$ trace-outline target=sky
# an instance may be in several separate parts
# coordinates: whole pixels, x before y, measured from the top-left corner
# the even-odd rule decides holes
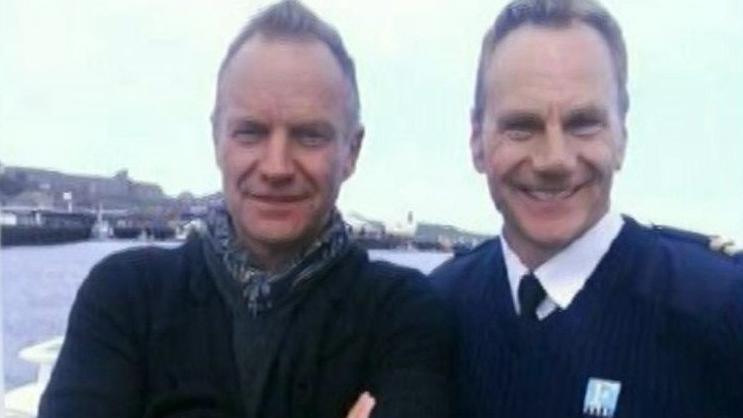
[[[135,180],[159,183],[171,196],[187,190],[199,195],[217,191],[221,185],[213,154],[208,117],[212,107],[216,72],[227,45],[250,15],[269,1],[203,0],[1,0],[0,5],[0,163],[45,168],[72,173],[110,176],[125,167]],[[477,232],[498,233],[502,221],[490,201],[484,178],[473,170],[468,151],[469,117],[480,37],[506,2],[471,0],[393,0],[359,1],[304,0],[306,4],[338,28],[356,62],[366,136],[355,175],[344,186],[338,206],[389,222],[402,219],[412,210],[417,220],[452,224]],[[743,29],[738,21],[743,12],[743,2],[736,0],[613,0],[604,2],[622,25],[628,48],[631,107],[628,119],[628,147],[624,167],[615,180],[612,208],[644,221],[725,235],[743,242],[743,137],[738,126],[743,122]]]

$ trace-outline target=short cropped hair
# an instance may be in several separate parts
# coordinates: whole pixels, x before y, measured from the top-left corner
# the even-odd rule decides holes
[[[242,46],[254,36],[261,35],[270,38],[284,38],[302,40],[317,40],[326,45],[334,56],[351,87],[348,109],[351,123],[358,124],[360,119],[360,103],[354,63],[347,51],[339,34],[332,26],[318,17],[314,12],[297,0],[281,0],[260,12],[248,21],[231,43],[220,65],[217,82],[217,90],[214,109],[212,115],[212,123],[215,124],[220,108],[219,86],[222,81],[225,71],[232,59]]]
[[[483,38],[478,67],[473,110],[473,120],[478,123],[482,122],[486,96],[485,87],[485,74],[498,43],[514,30],[526,24],[556,28],[564,28],[577,21],[588,25],[598,31],[607,44],[612,58],[617,86],[619,110],[624,118],[629,109],[629,97],[627,89],[627,59],[626,48],[621,29],[616,21],[604,7],[592,0],[513,0],[500,13]]]

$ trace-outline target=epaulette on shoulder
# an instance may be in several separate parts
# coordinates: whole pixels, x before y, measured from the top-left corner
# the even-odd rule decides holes
[[[662,225],[652,225],[652,228],[666,238],[697,244],[711,251],[721,253],[739,259],[743,259],[743,248],[737,246],[733,240],[717,235],[709,235],[700,233]]]

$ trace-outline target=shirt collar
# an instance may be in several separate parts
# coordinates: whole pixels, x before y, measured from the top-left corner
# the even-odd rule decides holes
[[[566,309],[580,290],[606,253],[623,226],[624,221],[618,213],[608,212],[593,226],[580,237],[537,268],[534,272],[550,299],[561,309]],[[519,309],[517,292],[520,279],[527,273],[528,269],[508,244],[502,233],[499,238],[508,275],[512,296],[518,313]]]

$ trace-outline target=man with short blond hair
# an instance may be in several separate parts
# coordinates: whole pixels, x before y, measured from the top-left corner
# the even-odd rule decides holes
[[[645,226],[609,210],[613,175],[623,166],[626,144],[626,116],[629,106],[626,51],[619,26],[604,7],[591,0],[515,0],[506,6],[484,37],[477,76],[470,145],[474,165],[487,179],[491,197],[504,220],[501,236],[443,265],[432,276],[449,301],[457,317],[456,417],[507,417],[532,418],[557,417],[743,417],[739,393],[743,384],[743,272],[728,255],[708,249],[708,241],[689,233]]]
[[[364,133],[359,116],[359,100],[353,63],[336,31],[296,0],[284,0],[256,15],[231,45],[220,69],[212,125],[216,161],[221,173],[225,204],[212,210],[203,229],[177,249],[150,248],[127,251],[108,257],[93,269],[79,291],[71,313],[67,335],[39,413],[43,418],[240,417],[286,418],[447,417],[450,336],[442,303],[419,272],[368,259],[367,252],[352,242],[335,204],[342,183],[353,173]]]

